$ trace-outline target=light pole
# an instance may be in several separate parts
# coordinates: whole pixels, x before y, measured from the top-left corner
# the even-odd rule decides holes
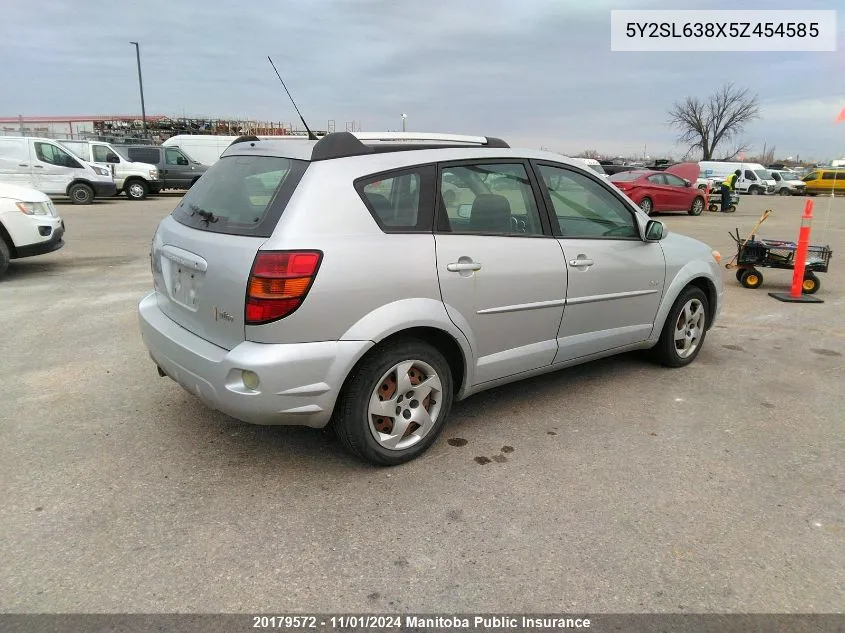
[[[130,42],[130,44],[134,45],[136,49],[136,54],[138,74],[140,93],[141,100],[142,118],[143,130],[145,139],[148,135],[147,124],[145,110],[145,106],[143,90],[139,46],[138,42]]]
[[[407,117],[407,116],[404,112],[401,116],[402,120],[402,131],[405,132],[406,130],[405,122]]]

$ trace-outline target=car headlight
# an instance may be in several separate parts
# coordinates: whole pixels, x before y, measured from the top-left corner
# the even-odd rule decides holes
[[[156,180],[160,177],[159,176],[157,169],[152,169],[149,171],[149,175],[150,179]]]
[[[93,166],[92,167],[93,169],[96,174],[103,176],[107,176],[111,175],[111,172],[107,169],[101,167]]]
[[[17,202],[16,204],[19,210],[23,213],[30,216],[37,215],[51,215],[50,205],[44,202]]]

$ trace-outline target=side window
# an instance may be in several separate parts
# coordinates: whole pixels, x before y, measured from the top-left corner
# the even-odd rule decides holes
[[[35,142],[35,149],[37,158],[41,161],[50,164],[64,167],[75,168],[81,168],[80,164],[66,152],[51,144],[38,142]]]
[[[819,179],[819,172],[811,172],[810,174],[806,175],[803,179],[803,181],[807,182]]]
[[[745,178],[749,180],[757,180],[757,178],[755,174],[750,170],[745,170],[744,175]]]
[[[845,179],[845,175],[841,176],[840,176],[835,172],[824,172],[822,176],[823,181],[824,180],[835,180],[841,178]]]
[[[119,163],[120,161],[116,154],[107,147],[99,145],[93,145],[92,152],[95,162],[110,163]]]
[[[378,224],[386,232],[430,232],[432,228],[433,208],[433,186],[434,166],[421,166],[382,174],[357,181],[355,188]]]
[[[441,229],[457,233],[520,235],[544,235],[538,207],[525,166],[520,163],[494,163],[443,167],[440,178],[440,194],[446,218],[437,221]]]
[[[667,184],[666,180],[666,176],[663,174],[654,174],[649,176],[647,180],[652,184],[659,185],[665,185]]]
[[[632,211],[622,201],[600,184],[588,177],[573,170],[545,165],[540,165],[539,170],[541,179],[546,188],[557,218],[563,238],[593,238],[604,237],[640,239],[639,231]]]
[[[166,164],[171,165],[187,165],[190,163],[187,159],[182,153],[175,149],[169,148],[165,150],[165,160]]]
[[[664,174],[664,178],[666,179],[668,185],[676,187],[685,187],[686,185],[685,181],[681,178],[672,174]]]

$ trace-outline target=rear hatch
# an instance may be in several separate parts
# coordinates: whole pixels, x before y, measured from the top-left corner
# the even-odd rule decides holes
[[[272,156],[234,156],[223,157],[191,188],[170,216],[161,221],[152,246],[152,266],[159,307],[172,320],[198,336],[227,350],[244,341],[244,312],[247,283],[257,251],[271,234],[307,166],[307,162]]]

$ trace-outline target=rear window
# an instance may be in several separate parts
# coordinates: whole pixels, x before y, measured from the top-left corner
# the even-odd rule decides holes
[[[229,156],[219,160],[195,183],[172,213],[173,218],[185,225],[201,230],[226,234],[261,237],[270,237],[286,204],[307,168],[308,162],[279,157],[257,156]]]
[[[147,163],[157,165],[160,159],[160,153],[158,148],[128,148],[127,152],[129,160],[132,161]]]
[[[612,182],[617,182],[632,181],[638,178],[643,175],[643,172],[629,171],[625,171],[614,174],[609,177]]]

